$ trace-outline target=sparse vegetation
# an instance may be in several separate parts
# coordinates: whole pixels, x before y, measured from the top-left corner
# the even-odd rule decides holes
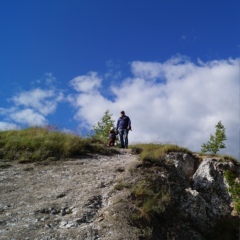
[[[229,186],[229,191],[231,194],[234,200],[234,205],[235,209],[239,215],[240,213],[240,178],[237,178],[237,174],[236,173],[229,170],[227,170],[224,174],[224,175]]]
[[[153,228],[147,227],[143,229],[142,230],[143,234],[146,239],[151,239],[152,237],[153,232]]]
[[[234,163],[235,164],[240,165],[240,162],[235,158],[231,156],[227,155],[223,155],[222,157],[221,155],[221,159],[226,160],[228,160]]]
[[[114,189],[119,191],[124,189],[125,188],[130,188],[131,186],[129,183],[125,182],[124,182],[121,180],[120,179],[114,187]]]
[[[131,147],[136,153],[140,153],[140,159],[144,162],[160,162],[165,159],[165,154],[169,153],[170,152],[183,152],[192,155],[192,153],[191,151],[187,149],[176,145],[170,144],[135,144],[137,145],[132,145]]]
[[[143,180],[136,185],[132,187],[131,193],[131,197],[133,200],[135,204],[136,208],[138,214],[135,214],[135,220],[146,220],[149,222],[157,215],[165,211],[165,207],[167,206],[170,201],[170,194],[169,190],[166,185],[162,184],[164,183],[158,184],[161,183],[155,180],[157,179],[152,178],[153,179],[149,178]]]
[[[133,149],[134,153],[139,154],[140,160],[144,163],[140,165],[135,169],[130,171],[135,176],[139,176],[139,179],[132,185],[131,192],[131,202],[133,203],[135,211],[132,214],[132,219],[133,223],[141,229],[145,239],[151,239],[153,222],[155,222],[158,217],[165,212],[168,205],[171,204],[171,195],[169,187],[167,182],[163,181],[162,178],[155,172],[165,172],[164,168],[158,166],[163,164],[163,162],[167,163],[167,160],[165,158],[165,154],[171,152],[185,152],[191,154],[189,150],[175,145],[167,144],[138,144],[130,146]]]
[[[57,160],[65,158],[72,158],[89,152],[93,153],[97,153],[108,154],[114,151],[114,149],[106,149],[103,145],[99,144],[94,144],[91,138],[82,138],[78,136],[72,134],[59,132],[60,131],[52,131],[45,128],[34,127],[21,130],[12,130],[0,132],[0,159],[6,159],[10,161],[17,160],[23,163],[30,162],[40,161],[45,160]]]
[[[134,171],[131,171],[133,176],[139,176],[131,189],[131,196],[130,198],[133,205],[132,221],[134,226],[136,226],[142,230],[143,239],[155,239],[160,228],[159,224],[164,218],[164,222],[168,222],[168,211],[173,208],[175,200],[172,194],[172,183],[169,183],[167,178],[161,177],[168,173],[169,169],[174,169],[172,161],[166,158],[166,154],[172,152],[183,152],[192,155],[192,152],[187,149],[171,144],[137,144],[131,147],[136,154],[138,154],[142,164],[139,164]]]

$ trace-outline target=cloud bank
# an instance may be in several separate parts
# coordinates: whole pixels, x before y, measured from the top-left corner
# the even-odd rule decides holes
[[[194,151],[200,151],[202,143],[209,141],[210,133],[215,134],[215,126],[220,120],[226,128],[227,141],[226,142],[227,149],[222,152],[239,157],[239,59],[233,59],[204,62],[199,60],[197,64],[192,62],[187,57],[175,57],[163,63],[135,61],[131,63],[131,68],[132,76],[122,80],[118,85],[110,86],[109,90],[114,94],[114,99],[108,99],[101,94],[101,87],[104,87],[104,80],[99,77],[97,73],[80,76],[71,81],[71,85],[77,93],[70,100],[76,109],[75,120],[82,121],[90,126],[97,123],[106,109],[110,110],[116,120],[121,110],[125,110],[126,114],[131,118],[132,122],[133,131],[129,133],[130,142],[154,142],[179,144]]]

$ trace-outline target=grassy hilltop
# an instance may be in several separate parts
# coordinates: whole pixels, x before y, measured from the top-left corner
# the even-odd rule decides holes
[[[94,137],[82,137],[69,133],[65,133],[45,128],[35,127],[19,130],[0,131],[0,159],[4,159],[6,161],[11,161],[16,160],[22,163],[49,160],[57,160],[69,158],[74,158],[82,155],[88,153],[110,154],[116,152],[116,148],[106,148],[105,145],[95,141]],[[193,154],[190,150],[171,144],[138,144],[130,146],[136,153],[140,153],[140,157],[143,161],[148,160],[153,161],[161,159],[167,152],[183,152],[191,155]],[[231,159],[237,161],[237,160],[229,156],[222,156],[223,159]]]
[[[0,159],[4,159],[6,161],[11,161],[16,160],[20,162],[20,163],[50,160],[58,160],[77,157],[90,152],[92,153],[96,153],[109,154],[114,150],[105,148],[104,149],[103,145],[95,143],[92,138],[84,138],[68,133],[64,133],[57,131],[53,131],[43,128],[34,127],[21,130],[12,130],[0,132]]]
[[[69,133],[65,133],[45,128],[35,127],[19,130],[0,131],[0,164],[2,167],[7,165],[6,162],[16,161],[20,163],[26,163],[44,161],[56,161],[71,158],[75,158],[88,153],[110,154],[118,152],[116,148],[107,148],[106,144],[100,143],[95,141],[94,137],[82,137]],[[178,151],[193,154],[189,150],[175,145],[167,144],[162,145],[158,144],[139,144],[130,146],[133,150],[135,152],[140,154],[140,158],[144,161],[157,161],[163,157],[165,153]]]

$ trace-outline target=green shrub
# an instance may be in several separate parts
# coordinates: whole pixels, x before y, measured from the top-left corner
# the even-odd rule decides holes
[[[109,136],[109,131],[114,128],[114,120],[112,119],[112,115],[109,110],[106,110],[103,116],[99,122],[95,125],[93,127],[93,134],[92,138],[93,138],[95,142],[104,143],[108,142]],[[116,143],[116,146],[119,142],[118,137],[116,137],[115,145]]]
[[[237,174],[229,170],[227,170],[224,174],[226,180],[229,186],[229,192],[230,192],[232,196],[234,201],[235,209],[239,215],[240,213],[240,183],[236,181],[237,175]]]

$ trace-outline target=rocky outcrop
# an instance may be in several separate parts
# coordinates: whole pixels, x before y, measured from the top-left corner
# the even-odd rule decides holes
[[[213,158],[207,158],[200,160],[192,156],[185,153],[173,152],[165,155],[165,165],[161,163],[161,166],[152,165],[152,172],[148,166],[148,171],[143,167],[140,171],[140,177],[145,173],[145,179],[152,179],[160,185],[168,187],[171,195],[171,200],[166,208],[166,211],[155,214],[150,223],[149,228],[153,227],[153,232],[150,239],[194,239],[198,240],[209,239],[231,239],[238,240],[240,236],[238,225],[240,225],[239,217],[231,215],[233,208],[233,199],[229,191],[229,187],[223,173],[228,170],[236,172],[239,166],[230,161],[220,161]],[[146,176],[146,172],[150,173]]]
[[[221,163],[214,159],[204,159],[193,176],[192,187],[186,189],[186,198],[184,198],[182,208],[182,212],[195,223],[198,228],[205,232],[210,232],[217,222],[226,216],[230,216],[232,209],[231,204],[232,200],[231,196],[228,191],[228,186],[224,177],[224,172],[228,169],[233,169],[234,167],[233,162],[227,162]]]
[[[220,224],[222,229],[220,232],[224,231],[231,235],[228,239],[237,239],[240,233],[230,225],[237,220],[231,213],[233,209],[232,204],[233,200],[231,195],[229,192],[229,186],[224,176],[225,171],[229,170],[232,171],[236,171],[238,167],[237,165],[230,161],[223,162],[213,158],[204,158],[193,175],[189,188],[185,188],[185,194],[182,195],[181,204],[180,206],[182,215],[191,222],[194,227],[198,232],[202,233],[201,236],[207,238],[215,236],[218,239],[225,239],[225,234],[222,235],[216,232],[216,230]]]

